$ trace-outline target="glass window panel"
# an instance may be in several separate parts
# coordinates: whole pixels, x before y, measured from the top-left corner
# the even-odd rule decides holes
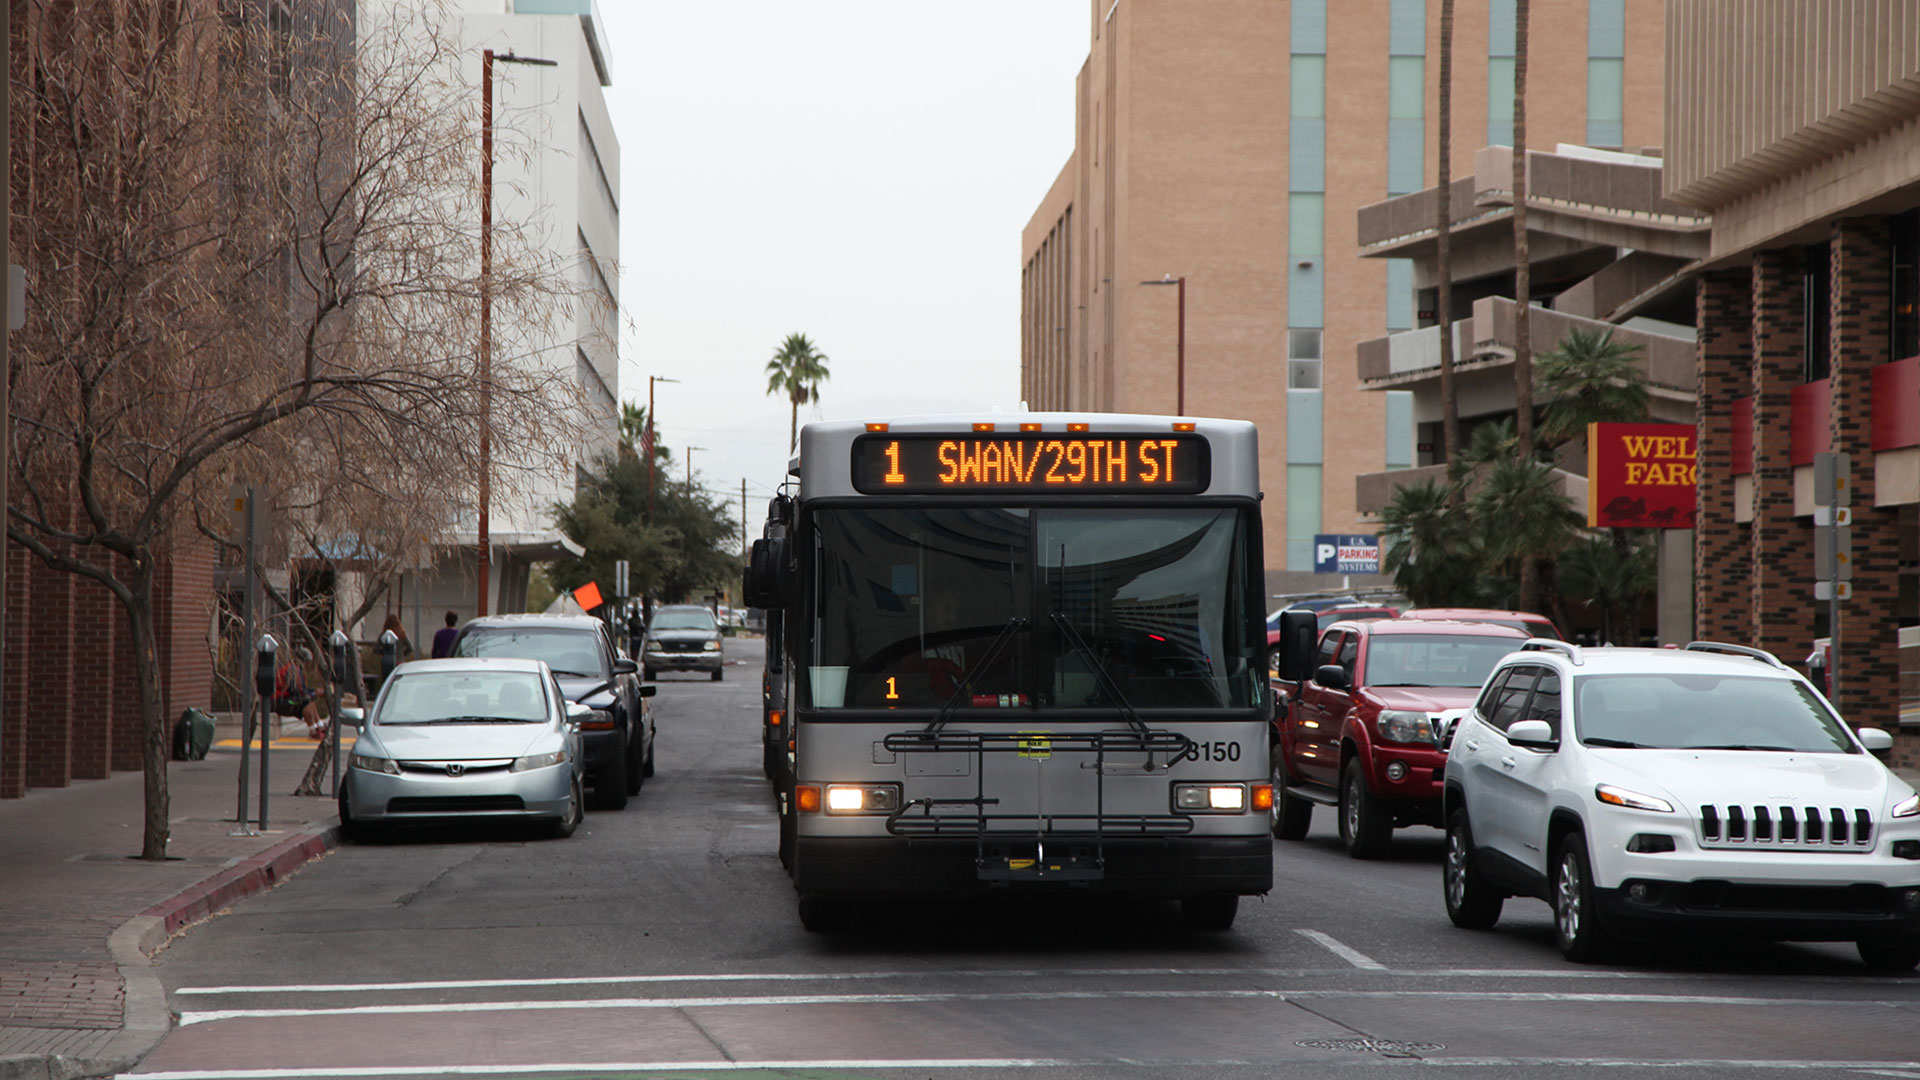
[[[1396,56],[1389,59],[1389,119],[1420,119],[1424,117],[1424,83],[1425,59],[1418,56]]]
[[[1320,255],[1324,249],[1324,195],[1317,193],[1291,193],[1288,200],[1289,218],[1288,249],[1294,255]]]
[[[1311,329],[1295,328],[1288,331],[1289,348],[1288,353],[1290,359],[1299,360],[1321,360],[1322,334],[1321,329]]]
[[[1317,390],[1322,387],[1322,362],[1318,360],[1289,360],[1288,365],[1288,389]]]
[[[1288,271],[1288,322],[1294,325],[1318,326],[1324,323],[1324,282],[1321,265],[1317,254],[1303,254],[1297,252],[1290,256]]]
[[[1289,127],[1289,190],[1295,192],[1324,192],[1325,121],[1316,117],[1293,117]]]
[[[1294,54],[1290,59],[1291,115],[1297,117],[1323,118],[1325,114],[1325,57],[1321,55],[1306,55]]]
[[[1290,51],[1298,53],[1324,53],[1326,49],[1326,0],[1293,0],[1290,11]]]
[[[1290,465],[1320,464],[1323,460],[1323,395],[1319,390],[1309,389],[1289,390],[1287,397],[1287,459]]]
[[[1387,391],[1385,406],[1385,464],[1388,470],[1412,467],[1414,461],[1415,427],[1413,412],[1413,393],[1409,391]]]
[[[1512,116],[1513,104],[1514,61],[1510,58],[1491,58],[1488,63],[1488,145],[1512,146],[1513,138]]]
[[[1511,57],[1515,56],[1517,19],[1515,0],[1489,0],[1489,57]]]
[[[1624,57],[1624,33],[1625,7],[1624,0],[1589,0],[1588,57]]]
[[[1411,329],[1414,324],[1413,264],[1409,259],[1389,259],[1386,264],[1386,328],[1390,331]]]
[[[1321,532],[1321,499],[1322,467],[1316,464],[1287,466],[1286,486],[1287,522],[1287,569],[1311,571],[1313,565],[1313,545],[1315,535]]]
[[[1391,0],[1389,11],[1389,51],[1392,56],[1415,56],[1424,55],[1426,46],[1426,0]]]
[[[1389,119],[1388,124],[1388,195],[1406,194],[1424,188],[1424,154],[1426,138],[1423,119]]]

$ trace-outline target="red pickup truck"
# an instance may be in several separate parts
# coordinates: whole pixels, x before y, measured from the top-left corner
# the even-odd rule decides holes
[[[1394,828],[1418,824],[1441,826],[1445,731],[1474,701],[1488,673],[1502,657],[1520,648],[1528,636],[1518,629],[1487,623],[1399,620],[1334,622],[1313,638],[1313,613],[1283,614],[1276,692],[1283,704],[1276,712],[1271,754],[1274,791],[1271,831],[1282,840],[1303,839],[1315,804],[1338,808],[1340,838],[1351,857],[1375,858],[1387,851]]]

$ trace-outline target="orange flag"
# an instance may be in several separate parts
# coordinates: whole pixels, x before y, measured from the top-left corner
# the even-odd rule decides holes
[[[597,583],[591,581],[573,591],[573,597],[582,609],[589,612],[602,605],[603,599]]]

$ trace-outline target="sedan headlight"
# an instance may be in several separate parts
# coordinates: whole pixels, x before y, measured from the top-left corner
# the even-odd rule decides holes
[[[899,808],[902,789],[896,784],[879,783],[875,784],[832,784],[825,788],[825,809],[831,814],[889,813]]]
[[[1673,806],[1666,800],[1603,783],[1596,785],[1595,792],[1597,800],[1610,805],[1648,811],[1673,813]]]
[[[712,640],[704,642],[702,646],[703,651],[718,651],[721,647],[720,642]]]
[[[392,759],[356,753],[350,755],[349,764],[350,768],[393,775],[400,775],[401,771],[397,763]]]
[[[568,760],[568,752],[564,748],[552,752],[516,758],[510,767],[510,772],[523,772],[555,766]]]
[[[1376,730],[1381,737],[1391,742],[1402,743],[1422,743],[1431,745],[1434,741],[1433,728],[1425,712],[1399,710],[1382,710],[1376,721]]]
[[[1920,816],[1920,794],[1916,794],[1895,805],[1891,811],[1891,817],[1902,818]]]

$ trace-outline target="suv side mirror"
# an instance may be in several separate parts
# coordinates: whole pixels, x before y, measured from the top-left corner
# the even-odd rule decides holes
[[[1348,689],[1350,685],[1345,669],[1339,665],[1321,665],[1315,671],[1312,680],[1323,686],[1333,689]]]
[[[636,674],[639,670],[638,664],[630,658],[622,657],[613,660],[612,671],[616,675]]]
[[[643,698],[649,698],[655,696],[658,690],[657,684],[649,683],[643,683],[639,688],[639,696]]]
[[[1535,749],[1548,749],[1556,747],[1558,743],[1549,724],[1541,720],[1520,720],[1511,724],[1506,731],[1506,737],[1511,744]]]
[[[1871,727],[1856,728],[1855,733],[1862,747],[1871,754],[1884,760],[1890,755],[1893,744],[1892,736],[1883,729]]]
[[[1318,617],[1311,611],[1283,611],[1280,616],[1277,649],[1279,653],[1279,677],[1289,682],[1305,679],[1312,670],[1319,634]]]

